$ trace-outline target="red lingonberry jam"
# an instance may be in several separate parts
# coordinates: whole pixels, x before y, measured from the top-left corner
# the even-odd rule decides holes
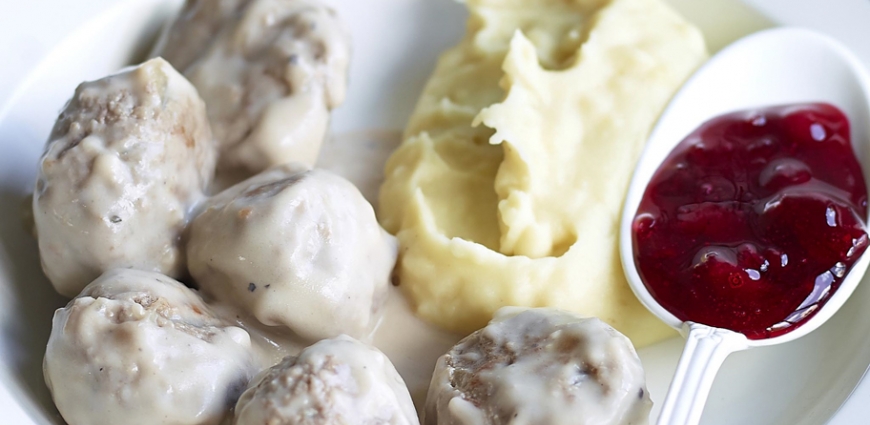
[[[851,147],[848,118],[837,108],[827,104],[799,104],[729,114],[708,121],[679,144],[660,167],[647,188],[633,223],[634,254],[639,273],[655,300],[681,320],[734,330],[754,339],[774,337],[794,330],[815,314],[829,298],[869,243],[863,219],[867,216],[867,191],[861,168]]]

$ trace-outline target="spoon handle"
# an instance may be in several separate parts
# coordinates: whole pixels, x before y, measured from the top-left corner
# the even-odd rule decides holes
[[[744,335],[729,330],[688,322],[684,324],[684,332],[688,330],[687,340],[656,425],[698,425],[707,398],[716,374],[727,356],[732,353],[748,348],[747,340]]]

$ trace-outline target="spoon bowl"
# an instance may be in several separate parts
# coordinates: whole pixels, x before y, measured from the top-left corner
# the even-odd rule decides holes
[[[839,107],[850,121],[852,146],[870,188],[870,78],[858,59],[848,50],[830,37],[801,28],[778,28],[753,34],[735,42],[713,57],[692,76],[670,102],[652,132],[637,165],[627,194],[620,226],[620,256],[630,286],[642,304],[667,324],[681,331],[688,339],[657,423],[661,425],[697,424],[715,375],[724,360],[730,353],[749,348],[785,343],[801,337],[818,328],[842,306],[860,282],[870,262],[870,255],[862,255],[822,308],[798,328],[774,338],[751,340],[739,333],[692,322],[684,322],[660,305],[648,291],[637,270],[633,253],[632,223],[648,184],[659,167],[677,144],[706,121],[729,112],[786,104],[824,102]],[[865,224],[870,217],[863,217]]]

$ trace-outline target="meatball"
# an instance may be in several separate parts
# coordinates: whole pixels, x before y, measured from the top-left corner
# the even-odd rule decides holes
[[[180,68],[197,88],[208,106],[209,119],[221,148],[218,174],[249,176],[276,165],[294,161],[313,166],[327,130],[330,110],[344,102],[350,52],[349,37],[331,9],[314,0],[188,0],[177,20],[170,26],[155,51]]]
[[[377,424],[406,425],[419,424],[407,387],[391,363],[382,352],[345,335],[332,339],[323,340],[305,349],[296,357],[288,357],[253,382],[240,398],[235,408],[235,425],[290,425]]]
[[[32,204],[43,270],[59,293],[69,297],[75,296],[91,281],[108,269],[126,267],[153,271],[179,278],[184,273],[185,265],[181,236],[190,212],[203,197],[203,191],[211,181],[216,153],[204,106],[195,89],[165,61],[156,59],[99,80],[81,84],[57,120],[39,164],[39,172]]]
[[[397,256],[397,242],[378,225],[372,207],[352,184],[340,177],[324,170],[310,170],[299,164],[286,164],[266,171],[228,189],[209,200],[192,223],[188,247],[189,269],[202,291],[220,301],[235,305],[269,326],[285,326],[304,339],[315,340],[345,334],[361,338],[366,336],[375,324],[387,295],[390,274]]]
[[[44,361],[45,379],[59,412],[70,425],[164,425],[211,425],[220,423],[256,371],[251,352],[251,342],[247,331],[226,324],[214,316],[196,293],[179,282],[157,273],[116,268],[107,272],[89,285],[65,307],[56,311]]]
[[[186,70],[212,44],[219,33],[228,25],[236,19],[249,4],[252,0],[186,0],[178,15],[162,33],[153,50],[152,55],[159,56],[168,61],[179,70]]]
[[[489,325],[465,338],[438,360],[426,401],[423,423],[429,425],[499,425],[503,424],[556,425],[634,425],[647,423],[651,404],[645,385],[644,371],[634,349],[627,338],[597,318],[582,319],[569,313],[550,309],[524,309],[507,307],[498,311]]]

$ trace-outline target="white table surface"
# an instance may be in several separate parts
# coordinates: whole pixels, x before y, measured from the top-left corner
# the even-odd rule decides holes
[[[0,103],[5,103],[43,57],[71,31],[92,16],[106,8],[128,0],[0,0],[0,87]],[[848,46],[870,67],[870,0],[743,0],[781,24],[804,26],[828,33]],[[857,425],[870,423],[870,378],[863,381],[828,425]],[[0,387],[0,423],[12,425],[29,422],[24,408],[15,403],[8,389]]]

